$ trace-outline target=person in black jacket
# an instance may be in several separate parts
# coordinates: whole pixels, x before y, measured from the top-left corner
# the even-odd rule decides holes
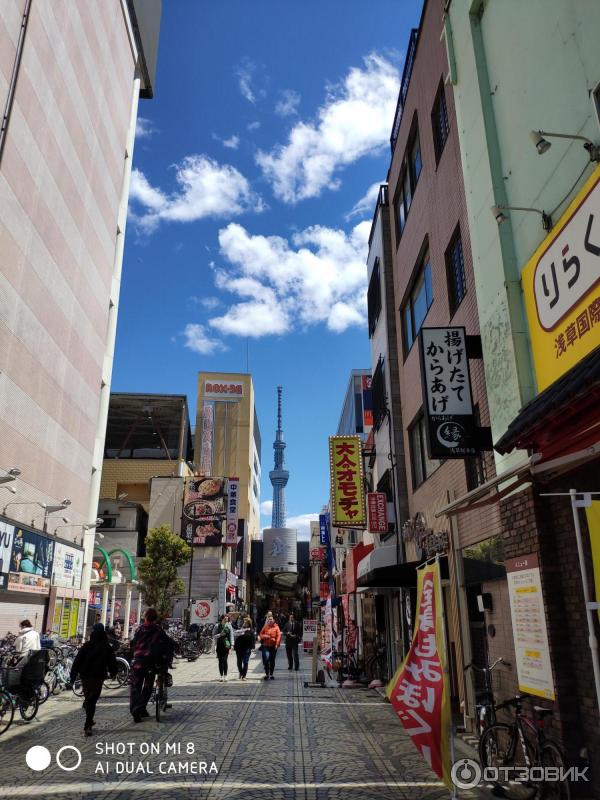
[[[152,692],[154,680],[157,670],[171,665],[175,643],[165,632],[161,626],[157,611],[153,608],[148,608],[145,613],[143,624],[138,628],[132,642],[133,658],[132,667],[130,675],[130,709],[134,722],[138,723],[149,716],[146,707]]]
[[[302,639],[303,633],[303,626],[301,622],[295,619],[293,612],[282,630],[285,636],[285,644],[289,670],[295,669],[297,672],[299,669],[299,645]]]
[[[239,676],[240,680],[245,680],[247,675],[249,659],[255,644],[255,632],[252,626],[252,621],[250,617],[246,617],[243,623],[243,628],[236,634],[234,642],[234,649],[236,653]]]
[[[93,627],[89,640],[79,650],[72,664],[70,676],[71,683],[75,682],[78,675],[80,676],[84,695],[84,702],[83,706],[86,713],[86,718],[84,728],[84,736],[91,736],[97,702],[101,694],[104,680],[109,673],[113,679],[117,673],[117,664],[114,652],[109,643],[102,623],[96,623]]]

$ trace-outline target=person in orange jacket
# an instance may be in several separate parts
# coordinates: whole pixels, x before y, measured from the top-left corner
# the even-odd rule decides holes
[[[262,648],[262,656],[265,673],[264,680],[274,679],[274,674],[275,662],[278,648],[280,647],[282,635],[279,627],[275,621],[272,612],[268,612],[264,626],[259,635]]]

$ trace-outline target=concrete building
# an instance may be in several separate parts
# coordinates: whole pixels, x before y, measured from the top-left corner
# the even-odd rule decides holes
[[[453,86],[464,176],[482,340],[498,481],[458,499],[444,510],[460,519],[472,504],[496,500],[502,526],[504,562],[511,571],[517,563],[531,562],[532,588],[541,599],[535,624],[544,636],[535,663],[528,654],[533,629],[522,627],[514,637],[516,667],[510,689],[531,687],[553,710],[551,725],[565,744],[569,763],[590,763],[588,793],[600,798],[600,730],[598,723],[600,699],[600,665],[589,644],[600,634],[597,617],[586,604],[600,567],[592,546],[595,536],[593,495],[569,497],[569,490],[597,493],[599,469],[600,301],[597,288],[600,277],[600,230],[594,222],[600,214],[600,51],[595,38],[600,26],[599,4],[574,0],[515,2],[454,0],[446,4],[445,39],[448,55],[448,83]],[[495,625],[494,610],[485,610],[485,626]],[[499,652],[495,640],[488,641],[491,658]]]
[[[0,473],[13,468],[21,471],[2,493],[17,490],[5,520],[16,542],[20,525],[28,524],[30,545],[48,550],[47,537],[39,534],[48,516],[38,506],[45,503],[47,514],[66,513],[73,526],[95,521],[111,376],[132,157],[139,97],[152,97],[161,3],[114,0],[79,4],[26,0],[21,3],[5,3],[0,10],[0,51],[5,55],[0,70],[0,99],[5,120],[0,138]],[[33,593],[24,583],[2,596],[3,608],[13,630],[23,615],[33,617],[41,630],[49,597],[52,569],[51,558],[42,569],[49,574]],[[84,567],[71,592],[80,602],[78,630],[85,615],[94,536],[92,528],[85,539]],[[81,540],[82,528],[64,528],[66,537]],[[18,581],[2,579],[3,585],[17,586]]]

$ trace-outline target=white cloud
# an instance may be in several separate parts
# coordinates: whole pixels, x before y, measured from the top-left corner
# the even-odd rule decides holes
[[[228,139],[222,140],[223,146],[229,149],[236,150],[239,148],[240,140],[237,135],[233,135]]]
[[[257,69],[257,65],[246,57],[236,70],[236,75],[238,79],[239,88],[242,95],[248,102],[255,104],[256,100],[256,95],[252,85]]]
[[[281,93],[281,100],[275,105],[275,113],[283,117],[289,116],[297,114],[297,111],[301,98],[300,94],[293,90],[283,90]]]
[[[136,169],[132,171],[130,194],[130,215],[138,227],[148,232],[154,230],[161,221],[189,222],[209,217],[235,216],[248,211],[260,212],[266,207],[261,198],[253,192],[247,179],[233,166],[219,163],[203,155],[193,155],[185,158],[175,168],[176,191],[170,194],[152,186],[142,172]],[[141,206],[142,210],[136,210],[133,206]]]
[[[348,233],[320,226],[313,226],[294,235],[290,241],[278,236],[251,235],[242,225],[232,223],[219,231],[220,253],[227,265],[215,271],[215,281],[218,289],[238,295],[240,301],[229,308],[224,315],[210,319],[208,324],[223,334],[256,337],[283,334],[297,327],[306,327],[324,323],[332,332],[341,332],[352,326],[366,324],[366,268],[365,263],[370,226],[369,222],[361,222]]]
[[[204,308],[208,310],[213,310],[219,306],[220,302],[219,298],[212,296],[204,296],[202,297],[194,296],[190,299],[194,302],[200,305]]]
[[[261,515],[270,516],[272,513],[273,500],[267,500],[260,503],[260,511]]]
[[[195,352],[205,355],[210,355],[216,352],[222,351],[226,349],[222,342],[215,339],[211,339],[203,325],[189,323],[184,329],[183,334],[186,340],[184,346]]]
[[[339,86],[331,89],[314,122],[299,121],[290,132],[287,144],[277,146],[269,152],[259,151],[255,159],[272,186],[275,196],[288,203],[294,203],[303,199],[319,196],[324,188],[339,189],[339,179],[336,175],[340,168],[366,155],[376,152],[388,142],[398,94],[399,76],[395,67],[382,56],[371,54],[364,59],[364,68],[352,68]]]
[[[314,513],[309,513],[292,516],[287,518],[286,527],[298,530],[298,540],[303,541],[310,541],[310,521],[318,521],[319,516],[318,512]]]
[[[259,129],[261,127],[261,123],[258,121],[253,121],[248,124],[247,127],[248,130],[251,131]]]
[[[345,218],[347,222],[355,216],[365,216],[372,218],[374,213],[380,188],[381,182],[376,182],[370,186],[366,193],[356,202],[351,211],[346,214]]]
[[[135,136],[137,139],[150,138],[154,134],[158,132],[158,130],[152,121],[146,118],[141,117],[137,117],[136,124],[136,129]]]

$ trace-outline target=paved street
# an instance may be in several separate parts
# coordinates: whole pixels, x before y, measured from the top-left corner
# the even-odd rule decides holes
[[[165,800],[169,798],[260,798],[264,800],[369,800],[435,800],[450,796],[425,766],[387,704],[374,691],[304,688],[311,661],[305,658],[304,671],[288,673],[285,653],[280,651],[275,681],[264,682],[258,653],[252,657],[247,683],[238,681],[234,657],[230,658],[230,680],[225,684],[218,682],[216,658],[204,655],[195,663],[179,663],[174,673],[175,686],[170,693],[173,705],[160,725],[152,719],[136,725],[130,720],[125,691],[106,693],[98,707],[95,737],[84,739],[82,735],[83,718],[79,703],[69,691],[43,705],[37,720],[27,725],[18,720],[1,739],[3,779],[0,797],[53,798],[89,798],[98,795],[109,800]],[[46,771],[34,772],[25,765],[26,750],[35,745],[45,745],[54,757]],[[70,773],[57,767],[55,753],[64,745],[75,745],[82,753],[81,765]],[[219,774],[190,774],[195,764],[215,762]],[[75,764],[75,751],[64,751],[61,757],[64,767]],[[127,750],[126,754],[103,753],[116,744]],[[143,770],[130,775],[116,773],[128,763],[130,769]],[[176,770],[189,770],[188,774],[167,771],[172,761]],[[152,744],[157,752],[145,754]]]

